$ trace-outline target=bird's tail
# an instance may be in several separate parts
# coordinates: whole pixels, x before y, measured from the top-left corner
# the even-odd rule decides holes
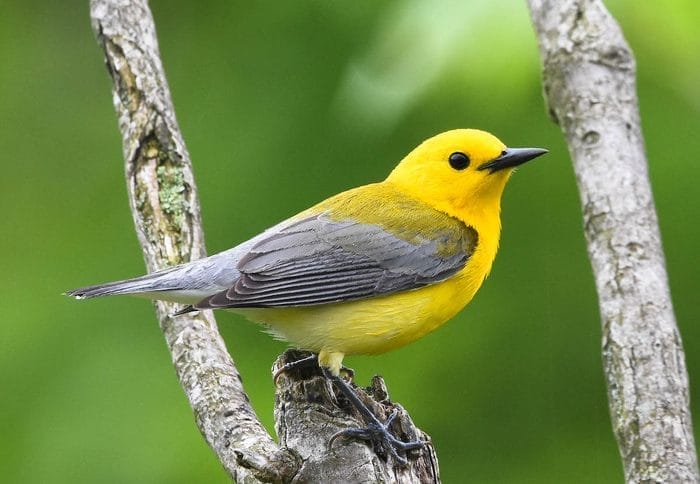
[[[155,299],[174,300],[179,302],[182,298],[180,292],[190,292],[187,279],[180,276],[177,272],[183,272],[183,266],[176,266],[135,278],[82,287],[65,292],[65,295],[80,299],[86,299],[104,296],[119,295],[138,295]],[[173,297],[168,297],[172,292]]]

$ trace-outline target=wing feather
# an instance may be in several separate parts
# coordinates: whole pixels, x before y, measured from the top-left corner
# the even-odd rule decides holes
[[[478,242],[474,229],[459,221],[438,212],[442,217],[437,232],[433,229],[429,235],[404,227],[398,235],[378,224],[362,223],[352,220],[335,220],[328,211],[319,215],[309,216],[282,228],[259,241],[239,260],[237,268],[241,275],[229,289],[217,293],[197,303],[196,308],[289,307],[315,305],[373,297],[414,289],[445,280],[463,268],[474,251]]]

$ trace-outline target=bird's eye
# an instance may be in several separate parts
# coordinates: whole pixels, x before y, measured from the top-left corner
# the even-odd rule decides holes
[[[453,152],[449,157],[449,162],[452,168],[458,170],[462,170],[468,167],[470,162],[469,157],[465,154],[461,152]]]

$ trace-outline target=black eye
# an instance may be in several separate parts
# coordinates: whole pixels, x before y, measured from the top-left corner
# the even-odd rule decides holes
[[[461,152],[453,152],[449,157],[449,162],[452,168],[458,170],[462,170],[468,167],[470,162],[469,157],[465,154]]]

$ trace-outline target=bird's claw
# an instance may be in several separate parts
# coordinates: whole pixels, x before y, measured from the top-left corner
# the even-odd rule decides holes
[[[312,353],[310,355],[300,359],[286,363],[279,368],[274,372],[273,377],[273,382],[275,386],[277,386],[279,378],[281,375],[293,369],[301,367],[306,365],[313,364],[317,364],[317,355]]]
[[[295,369],[309,365],[313,366],[314,365],[318,366],[317,354],[311,352],[311,354],[300,359],[288,362],[280,366],[273,374],[273,382],[276,387],[279,379],[281,375]],[[341,366],[340,371],[342,373],[346,376],[347,381],[352,382],[354,378],[354,369],[345,366]]]
[[[329,447],[332,448],[335,440],[341,438],[359,440],[367,442],[371,442],[375,450],[380,452],[384,451],[389,453],[400,465],[404,466],[408,464],[407,459],[402,455],[409,451],[424,447],[428,442],[420,440],[405,442],[397,438],[388,430],[398,415],[398,411],[394,410],[384,423],[378,422],[373,422],[364,428],[351,428],[342,430],[334,434],[329,441]]]

